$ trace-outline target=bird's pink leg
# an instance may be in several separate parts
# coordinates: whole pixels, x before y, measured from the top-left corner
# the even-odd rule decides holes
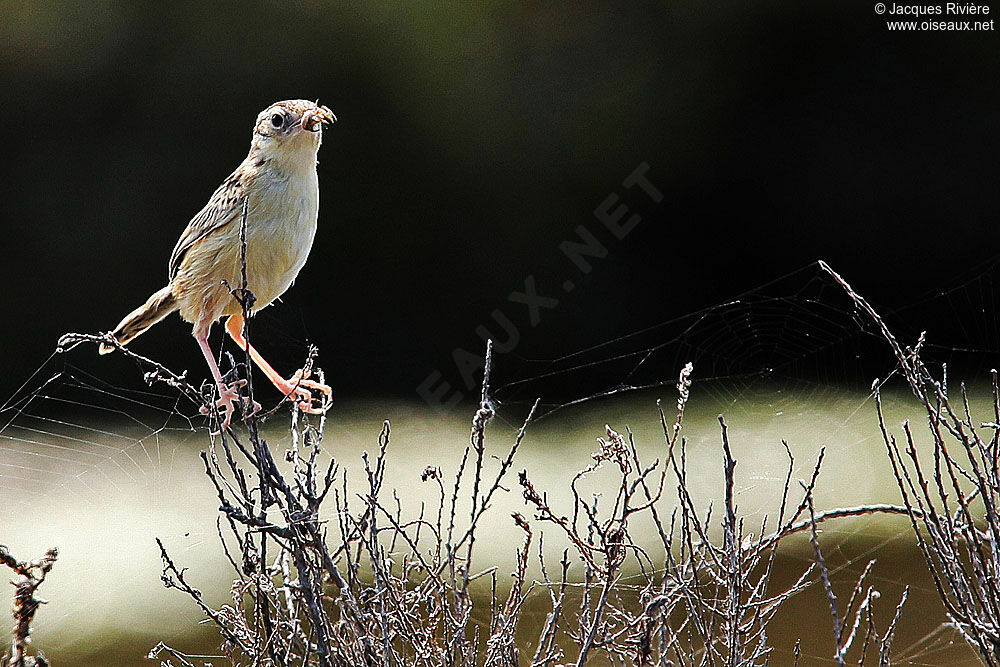
[[[194,335],[206,359],[219,390],[220,398],[216,406],[224,408],[225,414],[224,418],[220,425],[222,431],[229,427],[234,409],[233,400],[239,397],[237,388],[226,385],[222,378],[220,370],[208,342],[208,329],[202,330],[196,329]]]
[[[324,414],[326,410],[326,405],[332,398],[332,390],[329,386],[309,379],[307,375],[301,370],[297,371],[290,379],[284,379],[260,354],[243,336],[243,327],[244,319],[242,315],[231,315],[226,322],[226,330],[240,348],[249,353],[251,358],[280,392],[294,402],[298,402],[298,406],[302,411],[312,414]],[[311,390],[317,390],[324,395],[317,399],[312,395]],[[320,400],[322,405],[318,408],[312,404],[316,400]]]

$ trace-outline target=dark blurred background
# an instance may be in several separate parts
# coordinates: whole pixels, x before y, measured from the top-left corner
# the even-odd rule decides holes
[[[902,309],[993,260],[995,252],[1000,51],[995,32],[893,33],[868,0],[797,3],[602,2],[369,3],[299,2],[77,2],[0,0],[0,98],[5,128],[0,179],[4,236],[0,249],[4,354],[0,355],[0,394],[7,395],[47,358],[62,332],[107,330],[165,282],[167,257],[184,225],[246,153],[255,114],[276,99],[306,97],[329,105],[341,120],[326,133],[320,157],[321,225],[309,263],[283,301],[256,318],[254,338],[283,372],[298,368],[307,341],[316,343],[339,401],[378,395],[415,399],[421,382],[466,390],[452,351],[481,352],[478,325],[505,338],[492,313],[499,308],[520,333],[509,362],[558,356],[717,303],[825,257],[887,311]],[[135,349],[177,367],[207,373],[187,325],[174,316],[135,342]],[[609,250],[585,275],[558,248],[583,225]],[[593,211],[612,194],[643,222],[618,242],[596,219]],[[561,299],[533,327],[525,305],[507,299],[531,275],[540,294]],[[621,183],[643,162],[663,201]],[[124,361],[95,358],[95,367],[112,379],[132,378]],[[944,318],[933,323],[941,339],[962,343],[962,328]]]

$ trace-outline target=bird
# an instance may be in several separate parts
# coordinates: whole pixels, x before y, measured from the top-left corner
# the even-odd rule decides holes
[[[277,300],[291,285],[308,259],[317,229],[319,198],[317,159],[324,126],[337,121],[330,108],[305,100],[284,100],[268,106],[255,119],[249,153],[236,170],[221,183],[207,203],[188,223],[168,259],[168,284],[151,295],[144,304],[126,315],[111,333],[117,345],[108,340],[100,346],[100,354],[108,354],[125,345],[175,311],[193,327],[192,332],[206,360],[219,394],[215,407],[223,430],[229,427],[240,383],[226,384],[207,340],[215,322],[226,316],[225,330],[240,348],[245,351],[279,391],[306,413],[324,413],[325,407],[314,407],[314,389],[322,405],[328,405],[333,392],[328,385],[311,380],[307,371],[299,370],[286,380],[247,341],[244,334],[244,307],[233,288],[243,286],[243,259],[245,255],[246,287],[254,296],[248,312],[252,315]],[[202,412],[213,413],[207,405]]]

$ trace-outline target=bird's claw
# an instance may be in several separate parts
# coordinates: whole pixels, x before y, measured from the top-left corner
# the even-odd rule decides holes
[[[244,418],[252,416],[263,409],[259,403],[241,395],[239,390],[248,384],[246,380],[240,380],[219,388],[219,399],[215,402],[214,410],[223,412],[223,416],[220,422],[220,431],[226,430],[230,425],[234,409],[234,400],[240,404]],[[204,404],[200,409],[201,414],[208,415],[212,413],[212,408]]]
[[[308,414],[325,414],[333,402],[333,391],[329,385],[309,379],[312,372],[301,369],[287,380],[290,389],[286,394],[287,398],[297,405],[299,410]],[[314,395],[312,391],[317,391],[320,395]]]

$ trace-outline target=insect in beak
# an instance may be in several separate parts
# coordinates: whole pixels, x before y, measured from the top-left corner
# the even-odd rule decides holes
[[[301,120],[300,124],[303,129],[312,132],[318,132],[321,128],[323,124],[330,124],[336,121],[336,117],[328,107],[323,106],[315,109],[311,109],[305,112]]]

